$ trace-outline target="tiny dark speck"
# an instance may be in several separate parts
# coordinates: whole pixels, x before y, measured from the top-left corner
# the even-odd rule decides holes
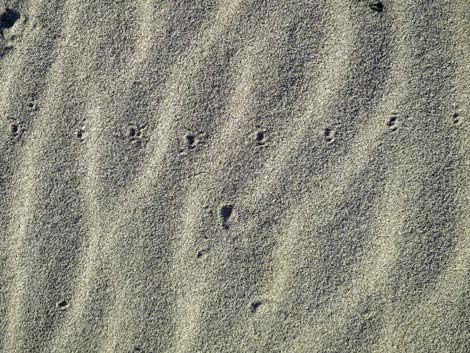
[[[56,307],[60,310],[65,310],[68,306],[68,304],[66,300],[62,300],[56,303]]]
[[[11,126],[11,133],[16,136],[18,133],[18,126],[14,124],[12,125]]]
[[[326,142],[330,144],[331,143],[334,141],[334,133],[331,128],[327,128],[324,130],[324,134]]]
[[[227,206],[223,206],[221,210],[221,214],[224,219],[226,219],[230,217],[232,212],[233,206],[231,205],[225,205]]]
[[[233,209],[233,205],[225,205],[221,208],[220,213],[221,218],[222,216],[222,220],[224,228],[228,228],[228,223],[227,225],[228,220],[232,214]]]
[[[190,148],[194,147],[195,140],[195,136],[190,134],[186,135],[187,142]]]
[[[262,304],[260,301],[256,301],[251,304],[250,309],[252,313],[255,313],[257,310]]]
[[[389,127],[394,127],[395,123],[396,123],[397,117],[395,114],[392,114],[389,118],[389,122],[388,120],[387,124]]]
[[[382,12],[384,9],[384,5],[380,2],[374,2],[369,5],[371,9],[378,12]]]
[[[200,258],[206,254],[209,250],[210,249],[205,248],[200,250],[199,250],[196,256],[198,258]]]

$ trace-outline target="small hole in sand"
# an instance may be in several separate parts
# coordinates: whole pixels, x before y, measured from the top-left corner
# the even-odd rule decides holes
[[[204,256],[209,250],[208,248],[204,248],[200,250],[199,250],[196,256],[198,258],[200,258]]]
[[[195,150],[206,143],[205,140],[207,136],[207,134],[201,131],[198,132],[190,131],[184,135],[180,148],[180,154],[183,155],[187,155],[188,150]]]
[[[85,130],[84,128],[80,128],[76,133],[76,135],[77,139],[81,142],[84,142],[85,138]]]
[[[258,144],[264,144],[265,135],[263,131],[258,131],[256,134],[256,140]]]
[[[375,1],[377,2],[372,2],[369,6],[371,9],[377,12],[382,12],[384,9],[384,5],[380,2],[379,2]]]
[[[453,122],[454,124],[458,124],[460,122],[460,118],[459,113],[455,112],[453,115]]]
[[[233,205],[228,204],[230,205],[225,205],[221,208],[220,213],[220,215],[222,219],[222,223],[223,227],[227,229],[228,227],[228,221],[232,214],[233,209]]]
[[[190,134],[188,134],[184,137],[186,137],[186,141],[189,148],[191,149],[195,147],[195,143],[196,139],[194,135]]]
[[[67,301],[66,300],[62,300],[56,303],[56,307],[60,310],[64,310],[69,306]]]
[[[388,120],[387,125],[391,130],[395,130],[397,126],[396,125],[397,117],[396,113],[392,113]]]
[[[0,29],[7,29],[13,27],[16,22],[20,17],[20,16],[19,12],[13,9],[6,9],[0,16]]]
[[[324,133],[325,141],[329,144],[333,142],[334,142],[334,138],[335,132],[330,128],[326,128],[324,131]]]
[[[251,303],[250,307],[250,311],[253,313],[255,313],[259,308],[262,304],[262,302],[260,301],[256,301],[252,303]]]
[[[135,127],[131,127],[129,130],[129,137],[133,138],[134,137],[136,136],[137,132],[136,128]]]
[[[17,124],[12,124],[10,128],[10,131],[12,135],[16,137],[17,136],[19,135],[19,128]]]

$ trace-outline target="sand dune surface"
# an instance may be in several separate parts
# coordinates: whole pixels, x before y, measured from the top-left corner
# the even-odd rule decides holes
[[[466,0],[313,0],[265,1],[257,0],[0,0],[0,353],[159,352],[275,352],[298,353],[377,352],[469,353],[470,336],[470,3]]]

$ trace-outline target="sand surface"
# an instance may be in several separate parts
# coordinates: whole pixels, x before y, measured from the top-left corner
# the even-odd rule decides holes
[[[0,0],[0,353],[212,352],[287,353],[385,352],[468,353],[470,336],[470,2],[466,0],[385,0],[381,3],[363,0]]]

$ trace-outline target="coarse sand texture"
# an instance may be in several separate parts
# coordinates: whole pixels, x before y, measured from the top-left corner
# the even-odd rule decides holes
[[[0,353],[470,353],[470,0],[0,0]]]

